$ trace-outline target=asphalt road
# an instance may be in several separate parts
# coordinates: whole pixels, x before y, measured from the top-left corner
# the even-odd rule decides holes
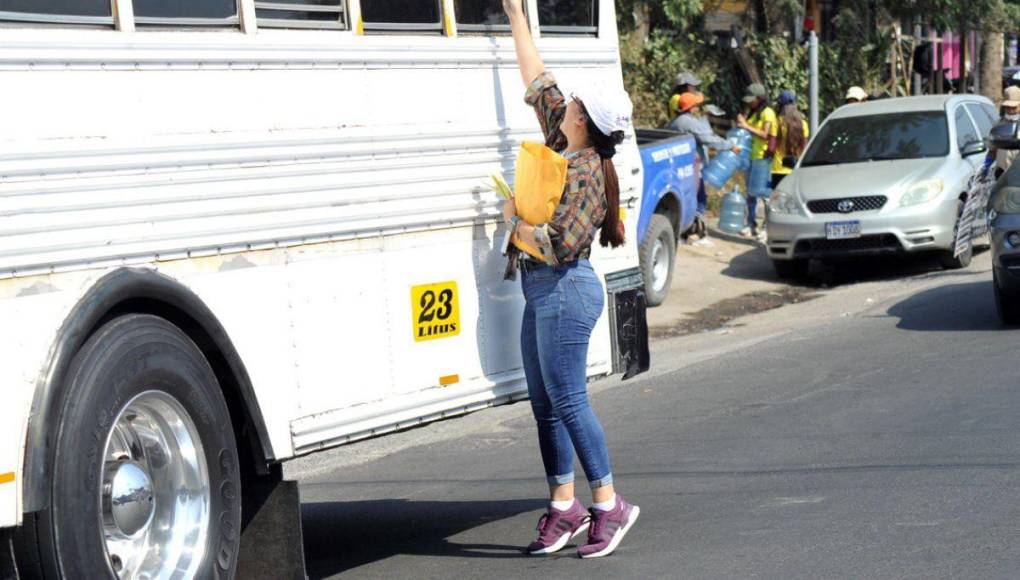
[[[673,341],[655,346],[657,373],[622,384],[615,378],[595,386],[592,401],[605,426],[620,492],[643,509],[641,517],[617,553],[603,560],[581,561],[571,547],[551,557],[527,557],[520,548],[531,540],[543,505],[544,484],[533,426],[526,404],[488,411],[401,436],[404,441],[389,449],[385,438],[348,447],[346,460],[331,467],[328,455],[301,480],[306,557],[311,578],[533,578],[538,576],[613,578],[1017,578],[1020,567],[1020,331],[1001,329],[995,314],[985,256],[968,273],[934,272],[906,280],[880,280],[856,289],[830,293],[811,304],[788,306],[727,335]]]

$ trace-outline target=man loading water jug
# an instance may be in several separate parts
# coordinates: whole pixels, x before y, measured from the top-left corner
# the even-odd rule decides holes
[[[774,110],[768,106],[767,92],[764,86],[758,83],[749,84],[743,100],[748,110],[748,116],[741,114],[737,116],[737,125],[750,132],[753,136],[750,159],[753,161],[772,158],[775,151],[778,132],[778,119]],[[758,233],[756,217],[758,197],[747,195],[747,228],[741,232],[744,236],[757,237]]]
[[[741,148],[716,134],[709,124],[707,117],[702,114],[701,107],[705,100],[704,94],[696,92],[687,92],[680,94],[676,105],[677,115],[665,128],[693,136],[698,144],[698,153],[704,166],[708,160],[707,148],[716,151],[732,150],[736,154],[741,154]],[[697,215],[703,219],[706,207],[707,198],[703,181],[699,185],[697,197]]]

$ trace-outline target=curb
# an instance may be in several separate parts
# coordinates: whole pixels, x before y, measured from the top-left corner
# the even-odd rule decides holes
[[[762,245],[755,238],[746,238],[737,234],[731,234],[723,231],[714,226],[708,225],[707,230],[709,239],[713,237],[735,243],[746,245],[752,247],[756,247]]]

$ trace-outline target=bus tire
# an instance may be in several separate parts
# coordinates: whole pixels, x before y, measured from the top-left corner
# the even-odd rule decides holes
[[[67,391],[51,433],[56,438],[51,458],[50,508],[32,515],[36,523],[33,533],[46,577],[62,578],[168,577],[176,570],[175,576],[221,579],[232,578],[236,569],[241,521],[241,490],[237,447],[229,412],[212,367],[189,337],[165,319],[145,314],[131,314],[112,319],[96,331],[76,355],[67,374]]]
[[[677,247],[672,226],[668,218],[661,214],[652,214],[645,238],[639,249],[640,266],[644,278],[645,292],[648,307],[658,306],[665,300],[669,292],[673,275]]]

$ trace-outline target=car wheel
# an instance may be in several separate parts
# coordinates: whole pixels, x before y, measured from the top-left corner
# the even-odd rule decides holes
[[[1014,326],[1020,325],[1020,293],[1010,293],[1003,291],[1000,287],[997,274],[993,274],[993,286],[995,298],[995,302],[998,315],[1003,325]]]
[[[943,268],[952,270],[965,268],[969,266],[971,262],[973,254],[973,244],[970,244],[967,250],[958,256],[954,256],[955,249],[945,250],[941,251],[939,255],[939,261]],[[959,227],[960,218],[962,214],[965,202],[957,201],[957,221],[954,227],[954,233],[953,238],[955,247],[955,242]]]
[[[48,578],[232,578],[236,569],[241,519],[241,493],[237,448],[229,413],[214,372],[197,346],[179,328],[156,316],[134,314],[117,317],[100,328],[78,352],[69,369],[66,394],[51,432],[54,442],[50,466],[50,508],[34,514],[27,529],[36,537],[21,541],[38,546],[37,560]]]
[[[791,260],[773,260],[773,266],[779,278],[784,279],[801,279],[807,276],[809,265],[809,261],[805,259],[795,259]]]
[[[644,279],[645,291],[648,306],[658,306],[665,300],[669,291],[673,274],[676,249],[676,243],[672,227],[669,221],[664,215],[654,214],[649,225],[648,231],[640,248],[640,264]]]

